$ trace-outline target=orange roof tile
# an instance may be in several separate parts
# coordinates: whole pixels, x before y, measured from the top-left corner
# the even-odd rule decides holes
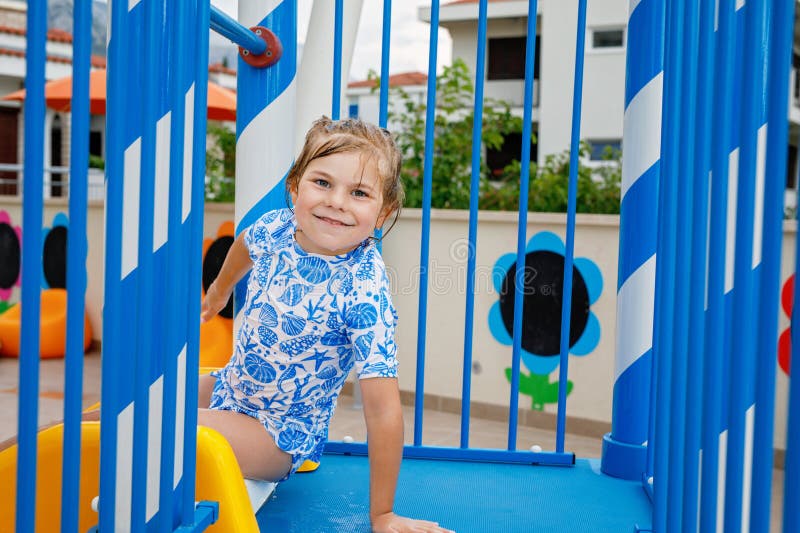
[[[399,73],[389,76],[389,87],[401,86],[420,85],[427,83],[427,75],[424,73],[416,71]],[[357,81],[348,83],[348,88],[373,87],[377,87],[377,80],[371,79]]]
[[[220,73],[232,75],[236,75],[236,70],[234,70],[224,66],[222,63],[214,63],[209,66],[209,72],[216,73]]]
[[[47,34],[47,39],[52,42],[71,43],[73,42],[73,36],[68,32],[57,29],[50,29]],[[23,36],[26,36],[26,29],[17,27],[6,26],[0,25],[0,33],[4,33]]]

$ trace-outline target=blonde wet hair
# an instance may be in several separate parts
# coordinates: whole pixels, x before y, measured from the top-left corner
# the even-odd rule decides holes
[[[339,153],[357,152],[365,156],[362,165],[374,162],[380,180],[383,204],[380,213],[390,214],[395,211],[394,220],[389,228],[384,232],[384,236],[395,224],[403,203],[404,193],[400,176],[402,159],[400,152],[390,132],[373,124],[357,119],[351,118],[336,120],[324,116],[314,122],[306,135],[304,145],[286,178],[286,188],[287,196],[297,189],[302,176],[311,162],[320,158]]]

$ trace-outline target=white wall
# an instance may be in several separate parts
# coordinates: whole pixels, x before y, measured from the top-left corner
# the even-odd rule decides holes
[[[464,248],[468,231],[468,214],[462,211],[434,210],[431,219],[430,271],[434,277],[429,286],[425,393],[452,398],[460,398],[466,278]],[[601,324],[600,341],[593,352],[583,357],[569,356],[569,378],[575,386],[568,398],[568,413],[572,416],[602,422],[610,422],[613,388],[618,240],[618,217],[609,215],[578,215],[574,255],[589,258],[597,264],[603,275],[603,288],[600,298],[590,306]],[[393,298],[400,317],[398,332],[401,389],[414,391],[419,295],[419,246],[421,231],[421,210],[407,209],[382,245],[393,286]],[[473,373],[472,390],[474,401],[501,406],[508,406],[510,388],[503,371],[510,365],[511,348],[497,341],[488,329],[488,312],[499,296],[491,285],[480,274],[475,298],[473,360],[481,366],[481,373]],[[92,202],[88,215],[87,309],[96,339],[102,332],[101,312],[103,293],[103,208],[102,202]],[[485,272],[493,267],[499,256],[516,251],[516,213],[482,212],[479,219],[477,249],[477,272]],[[779,368],[776,383],[775,447],[785,449],[788,377]],[[566,217],[562,214],[531,213],[528,218],[528,237],[542,230],[552,231],[564,239]],[[233,219],[232,204],[209,204],[206,209],[204,235],[213,239],[222,223]],[[793,273],[796,225],[793,221],[784,224],[782,283]],[[13,225],[21,224],[21,208],[19,200],[0,197],[0,211],[8,211]],[[51,200],[46,203],[44,222],[49,224],[57,212],[68,212],[65,200]],[[779,332],[789,327],[788,317],[780,310]],[[520,395],[520,408],[530,406],[530,398]],[[554,412],[553,406],[545,406],[545,412]],[[18,298],[18,289],[11,300]]]

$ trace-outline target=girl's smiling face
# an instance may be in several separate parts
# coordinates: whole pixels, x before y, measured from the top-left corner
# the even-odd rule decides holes
[[[382,226],[389,213],[383,211],[382,183],[374,161],[358,151],[336,153],[315,159],[309,163],[295,188],[291,193],[297,225],[296,240],[305,251],[325,255],[341,255],[354,249]]]

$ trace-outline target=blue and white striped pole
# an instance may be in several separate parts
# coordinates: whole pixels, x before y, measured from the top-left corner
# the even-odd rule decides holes
[[[336,2],[332,1],[313,3],[301,62],[298,67],[297,76],[297,108],[295,124],[295,154],[301,149],[306,133],[312,122],[322,115],[335,116],[334,108],[338,109],[340,115],[347,116],[340,111],[346,108],[343,96],[345,92],[354,49],[363,0],[347,0],[341,7],[341,42],[336,46],[335,26],[336,12]],[[339,89],[338,107],[327,87],[333,88],[336,65],[335,54],[340,57],[340,80],[336,85]],[[336,49],[340,50],[339,54],[334,53]]]
[[[654,214],[657,210],[658,182],[660,174],[663,77],[664,0],[630,0],[630,8],[627,43],[627,75],[623,139],[624,148],[621,193],[620,242],[618,284],[615,380],[612,416],[612,431],[603,439],[602,470],[606,474],[627,479],[639,479],[646,470],[646,448],[648,429],[652,356],[657,226]]]
[[[282,55],[276,63],[266,68],[251,67],[240,57],[238,64],[237,86],[235,227],[237,236],[266,211],[286,206],[284,180],[293,162],[296,96],[297,8],[295,0],[239,0],[238,21],[246,27],[261,26],[270,30],[277,36],[283,47]],[[244,301],[244,283],[240,283],[235,292],[234,301],[237,313]]]

